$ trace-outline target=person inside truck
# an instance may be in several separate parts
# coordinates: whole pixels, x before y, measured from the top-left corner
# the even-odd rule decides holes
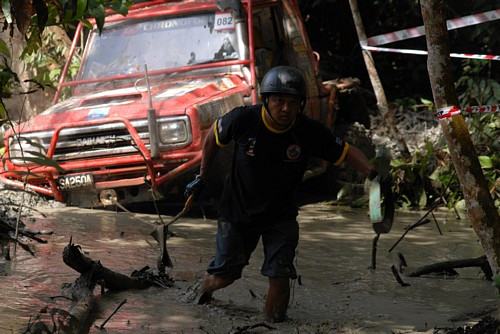
[[[231,57],[235,57],[237,56],[235,52],[236,52],[229,39],[230,38],[225,37],[222,44],[220,48],[214,55],[214,60],[221,60],[226,59]]]
[[[307,95],[306,83],[300,70],[287,66],[278,66],[269,70],[262,80],[260,90],[262,104],[235,108],[215,121],[213,128],[204,140],[202,161],[199,175],[186,186],[185,196],[197,196],[206,184],[211,167],[219,148],[233,141],[235,145],[232,169],[220,200],[215,255],[209,264],[205,277],[188,289],[185,300],[202,304],[210,302],[214,291],[228,286],[241,277],[243,269],[247,264],[261,237],[265,258],[261,268],[261,274],[267,277],[269,285],[265,303],[265,317],[268,322],[281,322],[285,320],[290,294],[290,280],[297,277],[293,262],[299,237],[299,229],[297,221],[298,210],[294,198],[294,191],[301,180],[309,158],[318,157],[337,165],[344,163],[373,179],[378,174],[362,151],[333,136],[330,130],[318,122],[309,118],[303,113]]]

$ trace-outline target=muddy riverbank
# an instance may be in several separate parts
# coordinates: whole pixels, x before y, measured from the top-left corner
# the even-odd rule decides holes
[[[342,333],[432,333],[441,328],[452,328],[478,322],[480,311],[498,308],[499,299],[491,282],[486,281],[480,268],[460,268],[458,277],[429,277],[411,278],[404,275],[421,266],[437,262],[482,256],[483,251],[466,217],[456,221],[454,214],[441,209],[435,214],[443,236],[433,222],[411,231],[392,252],[388,252],[408,225],[417,221],[424,212],[397,212],[391,234],[382,235],[378,242],[376,270],[370,270],[373,233],[365,210],[334,206],[324,202],[302,205],[299,217],[301,235],[296,264],[300,279],[293,282],[292,295],[287,322],[280,324],[264,323],[262,312],[268,281],[259,273],[263,252],[259,245],[243,278],[231,286],[214,294],[215,300],[211,305],[200,306],[181,302],[185,290],[202,276],[213,251],[216,221],[211,219],[203,219],[197,209],[171,226],[176,235],[168,240],[168,250],[175,266],[169,272],[176,285],[169,289],[151,288],[147,290],[100,294],[97,288],[89,333],[100,332],[94,325],[100,325],[118,304],[126,298],[126,303],[106,324],[105,329],[109,333]],[[0,333],[19,333],[25,330],[30,318],[38,315],[42,308],[57,304],[51,297],[58,296],[61,284],[73,282],[79,275],[62,262],[62,250],[71,238],[92,258],[109,268],[127,275],[147,265],[155,268],[158,248],[150,233],[158,216],[152,215],[58,207],[44,207],[34,214],[39,218],[27,222],[27,228],[35,230],[53,230],[53,235],[43,236],[47,244],[30,243],[36,256],[19,249],[11,255],[12,261],[0,260],[0,287],[2,294]],[[411,286],[403,287],[398,284],[390,268],[398,259],[397,253],[403,253],[408,265],[401,277]],[[499,311],[491,311],[492,315],[497,316]]]

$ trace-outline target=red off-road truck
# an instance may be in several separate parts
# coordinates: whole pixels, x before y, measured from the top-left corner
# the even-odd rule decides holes
[[[5,136],[5,153],[2,158],[0,179],[7,185],[28,188],[72,205],[91,207],[115,203],[127,203],[153,200],[152,195],[168,197],[183,190],[186,183],[193,177],[200,165],[203,138],[216,118],[237,106],[258,102],[258,84],[268,69],[276,65],[291,65],[302,69],[308,82],[308,101],[305,113],[331,126],[333,120],[332,89],[323,83],[318,72],[317,59],[311,47],[295,0],[235,0],[211,1],[191,0],[179,1],[158,0],[135,3],[126,16],[111,13],[107,15],[102,33],[96,29],[87,32],[82,24],[78,26],[68,59],[52,107],[32,119],[9,130]],[[81,45],[80,36],[87,36],[78,74],[74,81],[66,81],[66,73],[76,48]],[[214,172],[214,178],[223,174],[231,162],[222,160]],[[61,89],[71,87],[72,96],[58,103]]]

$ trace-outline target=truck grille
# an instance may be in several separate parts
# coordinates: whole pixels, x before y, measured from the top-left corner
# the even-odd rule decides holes
[[[94,158],[118,156],[135,153],[139,154],[139,150],[134,144],[133,140],[124,123],[120,122],[109,123],[82,127],[65,128],[61,130],[54,154],[53,159],[60,162],[74,161]],[[176,121],[182,121],[185,123],[188,135],[187,140],[179,143],[165,145],[160,142],[160,148],[162,151],[169,150],[186,146],[191,142],[192,138],[190,130],[189,119],[186,115],[173,117],[158,118],[157,123]],[[43,131],[45,132],[21,133],[20,136],[29,140],[36,140],[47,153],[53,135],[53,131]],[[139,136],[147,148],[150,149],[149,140],[148,121],[146,119],[131,121]]]

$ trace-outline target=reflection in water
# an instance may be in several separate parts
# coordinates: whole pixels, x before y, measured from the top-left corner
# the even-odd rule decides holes
[[[412,286],[402,289],[396,282],[389,268],[397,262],[398,253],[403,253],[409,266],[408,272],[420,266],[442,261],[478,257],[484,253],[466,219],[457,221],[451,214],[441,211],[436,214],[443,235],[441,236],[434,222],[412,230],[392,252],[388,252],[404,231],[405,227],[416,222],[423,213],[413,212],[398,212],[391,233],[382,235],[378,241],[377,270],[370,270],[373,233],[365,210],[329,206],[325,204],[311,204],[301,208],[299,219],[301,232],[296,264],[302,285],[294,284],[289,316],[301,322],[321,322],[327,319],[338,321],[358,321],[360,329],[370,321],[398,329],[432,326],[470,308],[472,303],[478,307],[498,303],[490,282],[485,282],[478,268],[459,269],[459,278],[449,279],[401,277]],[[29,319],[38,315],[42,307],[61,305],[61,300],[50,298],[60,295],[61,284],[73,282],[80,275],[62,263],[62,251],[71,238],[93,259],[98,260],[106,267],[126,275],[145,266],[155,268],[159,249],[150,234],[157,217],[153,215],[141,215],[151,226],[124,213],[67,208],[51,210],[47,218],[37,219],[26,227],[32,230],[53,230],[53,235],[43,237],[48,243],[31,245],[35,252],[34,257],[19,248],[14,255],[11,251],[12,261],[0,260],[0,287],[2,294],[0,333],[18,333],[26,330]],[[184,217],[170,228],[178,235],[168,240],[168,249],[174,265],[170,274],[176,281],[175,287],[170,289],[150,288],[145,290],[108,293],[101,296],[97,288],[94,293],[96,301],[92,316],[98,326],[122,300],[128,300],[106,325],[107,333],[138,332],[207,333],[200,328],[219,328],[228,333],[238,318],[236,308],[239,304],[242,321],[254,321],[260,315],[268,282],[259,274],[263,256],[259,246],[244,273],[244,278],[232,286],[216,293],[215,298],[230,304],[222,308],[187,305],[179,302],[179,297],[186,287],[203,274],[214,248],[215,221]],[[250,297],[249,289],[259,298]],[[90,327],[90,332],[97,332],[96,327]]]

